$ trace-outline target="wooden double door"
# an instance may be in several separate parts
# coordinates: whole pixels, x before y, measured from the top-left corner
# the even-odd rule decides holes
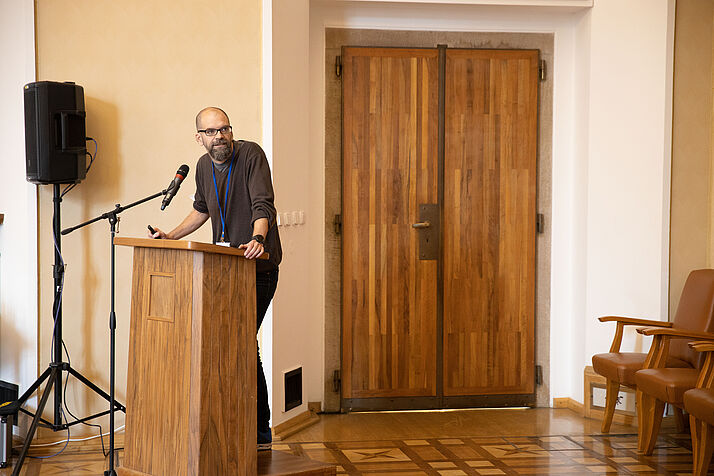
[[[342,289],[342,407],[349,409],[444,408],[452,407],[532,405],[535,401],[535,277],[538,50],[409,49],[344,47],[342,57],[343,116]]]

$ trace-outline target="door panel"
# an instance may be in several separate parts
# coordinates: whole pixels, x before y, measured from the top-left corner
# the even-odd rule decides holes
[[[526,404],[534,402],[535,294],[535,239],[537,134],[538,52],[534,50],[479,50],[368,48],[344,48],[343,75],[342,399],[355,408],[425,408],[462,406]]]
[[[450,50],[446,52],[446,110],[443,235],[444,243],[444,396],[534,393],[534,349],[535,251],[538,51]]]
[[[438,55],[436,50],[416,49],[344,48],[343,53],[343,255],[342,293],[343,363],[342,398],[436,396],[436,370],[437,260],[419,260],[419,229],[411,226],[419,220],[420,204],[438,204],[437,148],[438,110]]]

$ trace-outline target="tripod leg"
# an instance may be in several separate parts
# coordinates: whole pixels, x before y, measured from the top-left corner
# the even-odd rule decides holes
[[[12,476],[18,476],[25,458],[30,446],[33,437],[50,394],[52,386],[55,381],[56,375],[59,371],[57,367],[51,369],[51,374],[47,384],[27,435],[24,444],[14,468]]]
[[[73,376],[79,380],[92,390],[109,402],[111,402],[111,397],[105,392],[98,387],[77,371],[70,366],[67,366],[67,371]],[[121,404],[115,400],[114,403],[115,408],[121,411],[125,412],[125,407]]]
[[[42,374],[33,384],[28,390],[23,393],[18,399],[20,406],[24,404],[29,397],[38,389],[44,380],[48,378],[53,368],[48,367]]]

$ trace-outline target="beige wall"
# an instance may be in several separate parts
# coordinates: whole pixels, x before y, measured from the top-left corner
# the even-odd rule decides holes
[[[37,0],[37,75],[39,80],[72,81],[84,86],[87,115],[87,134],[99,141],[99,155],[85,181],[67,195],[62,204],[62,227],[68,227],[112,209],[115,203],[127,204],[164,188],[182,162],[191,166],[191,175],[171,205],[163,213],[157,200],[122,213],[119,233],[124,236],[144,236],[148,222],[170,230],[190,210],[196,160],[203,150],[193,141],[195,113],[205,105],[219,105],[229,113],[236,137],[260,141],[261,135],[261,6],[260,0],[162,1],[124,0]],[[109,387],[109,224],[103,221],[63,237],[62,250],[67,267],[64,300],[64,337],[74,367],[107,391]],[[40,341],[40,368],[48,363],[52,330],[48,313],[52,298],[52,187],[42,186],[39,197]],[[125,249],[117,249],[117,397],[125,402],[132,255]],[[70,381],[67,394],[70,409],[79,417],[106,407],[105,403],[75,381]],[[193,238],[210,241],[210,231],[206,225]],[[89,432],[78,426],[76,432]]]
[[[712,266],[713,228],[712,211],[712,90],[713,86],[712,53],[714,49],[714,3],[697,0],[677,0],[676,16],[675,57],[673,110],[672,184],[671,211],[670,288],[670,318],[674,317],[684,283],[690,270]]]

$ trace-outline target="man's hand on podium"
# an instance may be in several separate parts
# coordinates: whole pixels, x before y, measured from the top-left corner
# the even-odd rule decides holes
[[[255,235],[252,240],[247,243],[239,245],[239,249],[244,249],[244,257],[248,259],[254,259],[260,257],[264,252],[264,247],[263,243],[259,240],[262,236],[257,240]]]

